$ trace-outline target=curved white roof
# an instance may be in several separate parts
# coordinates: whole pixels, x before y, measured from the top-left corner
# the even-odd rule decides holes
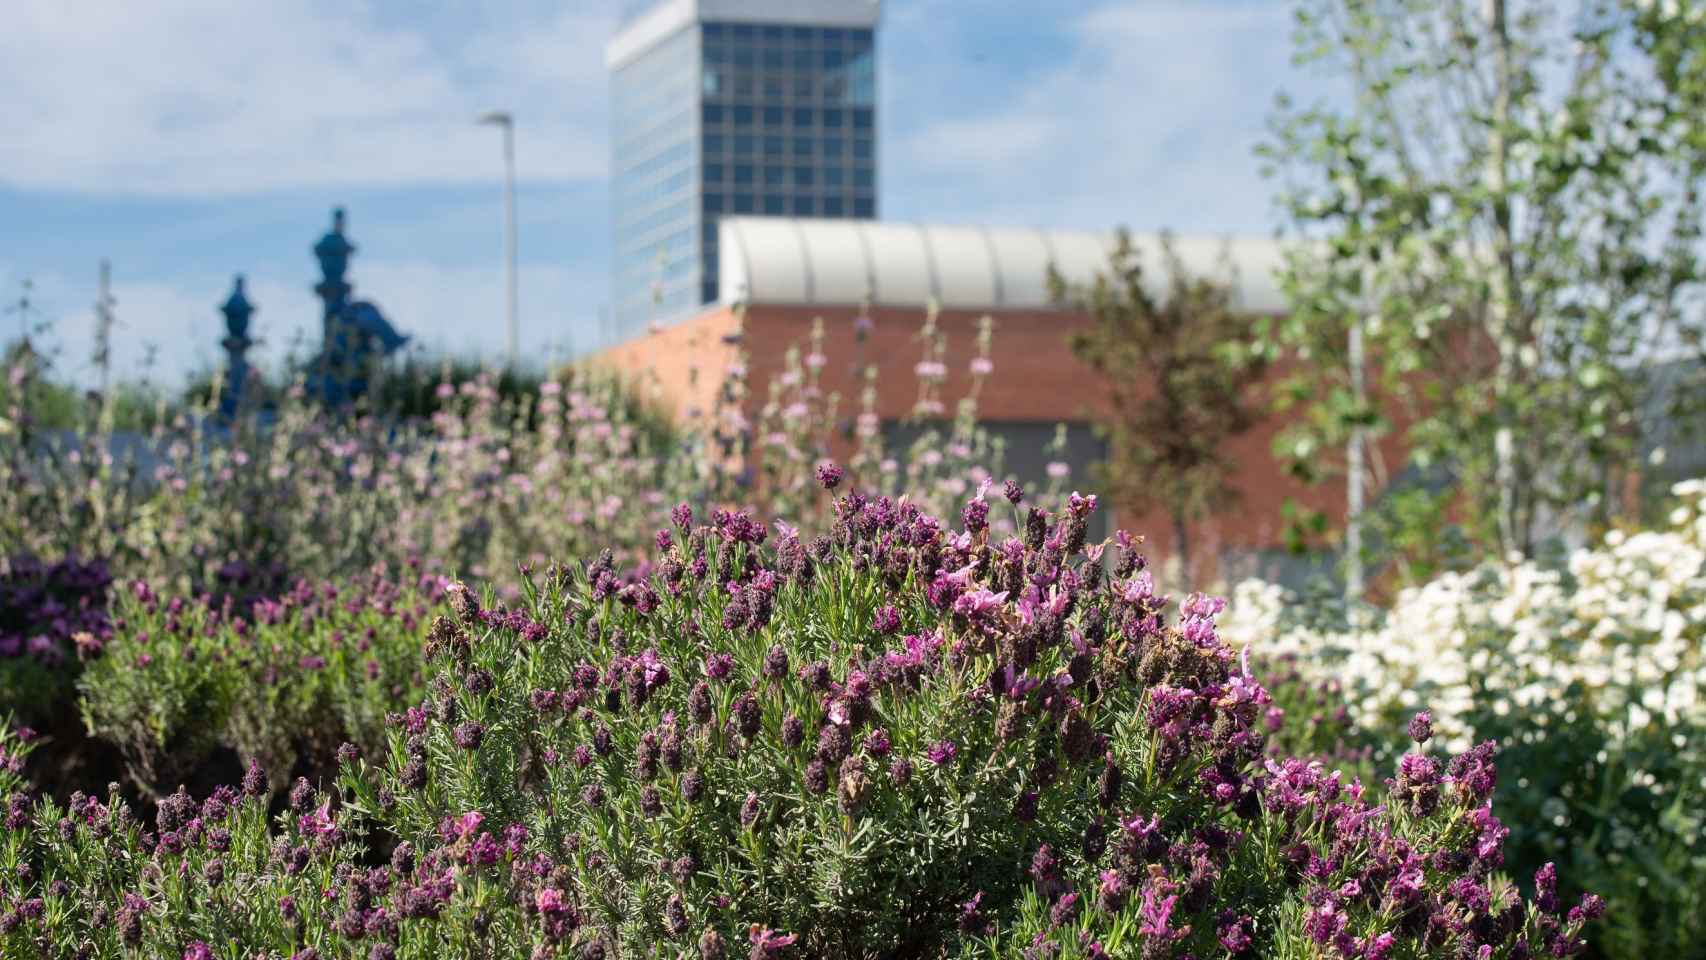
[[[922,225],[869,220],[734,216],[719,220],[719,286],[724,302],[855,306],[868,298],[875,305],[923,307],[933,296],[944,309],[1045,309],[1052,306],[1045,279],[1051,263],[1072,283],[1087,283],[1107,269],[1116,234],[1017,228]],[[1267,238],[1175,234],[1173,247],[1190,273],[1234,280],[1242,309],[1278,314],[1286,309],[1274,275],[1282,260],[1279,243]],[[1158,285],[1166,278],[1159,268],[1160,234],[1133,234],[1133,245]]]

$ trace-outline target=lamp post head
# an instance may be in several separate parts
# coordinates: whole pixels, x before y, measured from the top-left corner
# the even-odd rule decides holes
[[[480,124],[494,125],[508,127],[513,125],[513,115],[506,111],[492,111],[479,116],[476,122]]]

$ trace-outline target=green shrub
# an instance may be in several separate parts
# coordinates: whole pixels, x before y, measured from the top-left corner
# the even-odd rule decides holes
[[[117,595],[113,614],[123,623],[101,657],[88,663],[79,682],[80,708],[90,734],[116,745],[135,784],[156,797],[187,781],[221,748],[280,772],[296,770],[318,776],[335,770],[335,750],[346,740],[372,749],[384,744],[384,720],[422,690],[419,649],[422,626],[442,601],[443,581],[426,577],[415,587],[400,587],[379,572],[347,582],[301,583],[278,599],[259,599],[247,605],[162,599],[138,581]]]
[[[1111,549],[1112,574],[1082,552],[1093,499],[1074,496],[1059,516],[1028,515],[1025,539],[989,540],[989,503],[973,498],[960,534],[903,503],[842,498],[830,536],[807,544],[787,532],[769,549],[765,528],[741,513],[694,528],[684,507],[647,575],[619,573],[608,555],[528,580],[522,605],[500,608],[453,583],[424,647],[436,672],[421,703],[391,717],[383,749],[340,748],[337,790],[320,794],[304,779],[288,788],[289,809],[268,825],[261,768],[199,801],[182,791],[162,796],[149,826],[114,797],[39,804],[14,791],[0,848],[0,944],[6,956],[455,957],[1046,957],[1318,956],[1329,950],[1368,957],[1572,955],[1598,900],[1564,911],[1547,870],[1528,904],[1499,873],[1505,830],[1486,803],[1494,775],[1489,744],[1453,760],[1406,754],[1403,802],[1380,808],[1319,764],[1264,756],[1265,691],[1214,634],[1217,602],[1193,594],[1173,622],[1129,541]]]

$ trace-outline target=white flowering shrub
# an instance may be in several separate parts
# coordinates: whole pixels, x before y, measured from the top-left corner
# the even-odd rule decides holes
[[[1487,709],[1502,714],[1552,703],[1578,684],[1590,695],[1597,710],[1619,729],[1641,728],[1656,719],[1668,724],[1706,721],[1706,657],[1706,478],[1678,484],[1673,491],[1679,501],[1666,529],[1629,534],[1613,530],[1601,543],[1574,551],[1563,569],[1547,569],[1535,563],[1489,564],[1403,590],[1387,612],[1298,610],[1278,585],[1252,580],[1236,586],[1225,631],[1239,646],[1253,646],[1267,655],[1296,655],[1307,673],[1344,680],[1353,710],[1363,714],[1431,709],[1440,734],[1461,740],[1471,735],[1466,715]]]
[[[1552,568],[1536,562],[1489,563],[1401,591],[1388,611],[1346,607],[1340,602],[1301,599],[1272,584],[1251,580],[1236,587],[1221,631],[1231,645],[1261,657],[1282,659],[1296,673],[1292,691],[1276,687],[1276,705],[1289,713],[1283,735],[1304,738],[1288,747],[1378,765],[1404,745],[1379,739],[1348,745],[1315,732],[1343,728],[1324,721],[1326,711],[1341,708],[1360,732],[1389,731],[1415,710],[1427,710],[1449,749],[1491,739],[1503,745],[1500,795],[1520,827],[1513,844],[1515,873],[1529,862],[1568,861],[1572,877],[1623,902],[1623,923],[1595,947],[1609,956],[1684,955],[1705,941],[1706,831],[1706,478],[1675,485],[1676,506],[1659,529],[1611,533]],[[1323,705],[1321,691],[1333,690],[1339,703]]]

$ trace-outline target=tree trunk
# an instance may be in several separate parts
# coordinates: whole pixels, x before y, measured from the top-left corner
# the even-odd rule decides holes
[[[1182,511],[1173,511],[1171,515],[1173,529],[1174,549],[1180,565],[1181,587],[1188,592],[1192,580],[1187,519]]]
[[[1360,421],[1351,429],[1347,450],[1345,556],[1345,600],[1350,601],[1361,600],[1365,589],[1363,560],[1362,519],[1365,503],[1365,456],[1366,432]],[[1351,385],[1360,418],[1367,403],[1364,362],[1363,318],[1360,311],[1353,319],[1349,335],[1348,357]],[[1369,295],[1370,287],[1365,281],[1363,288],[1365,297]]]
[[[1494,448],[1498,538],[1502,555],[1516,551],[1526,557],[1531,551],[1531,479],[1518,449],[1517,431],[1525,372],[1523,324],[1515,256],[1508,177],[1509,153],[1508,127],[1513,87],[1511,42],[1506,13],[1506,0],[1487,0],[1486,12],[1495,58],[1495,82],[1486,176],[1493,220],[1493,264],[1490,273],[1489,332],[1498,355],[1494,386],[1495,422]]]

